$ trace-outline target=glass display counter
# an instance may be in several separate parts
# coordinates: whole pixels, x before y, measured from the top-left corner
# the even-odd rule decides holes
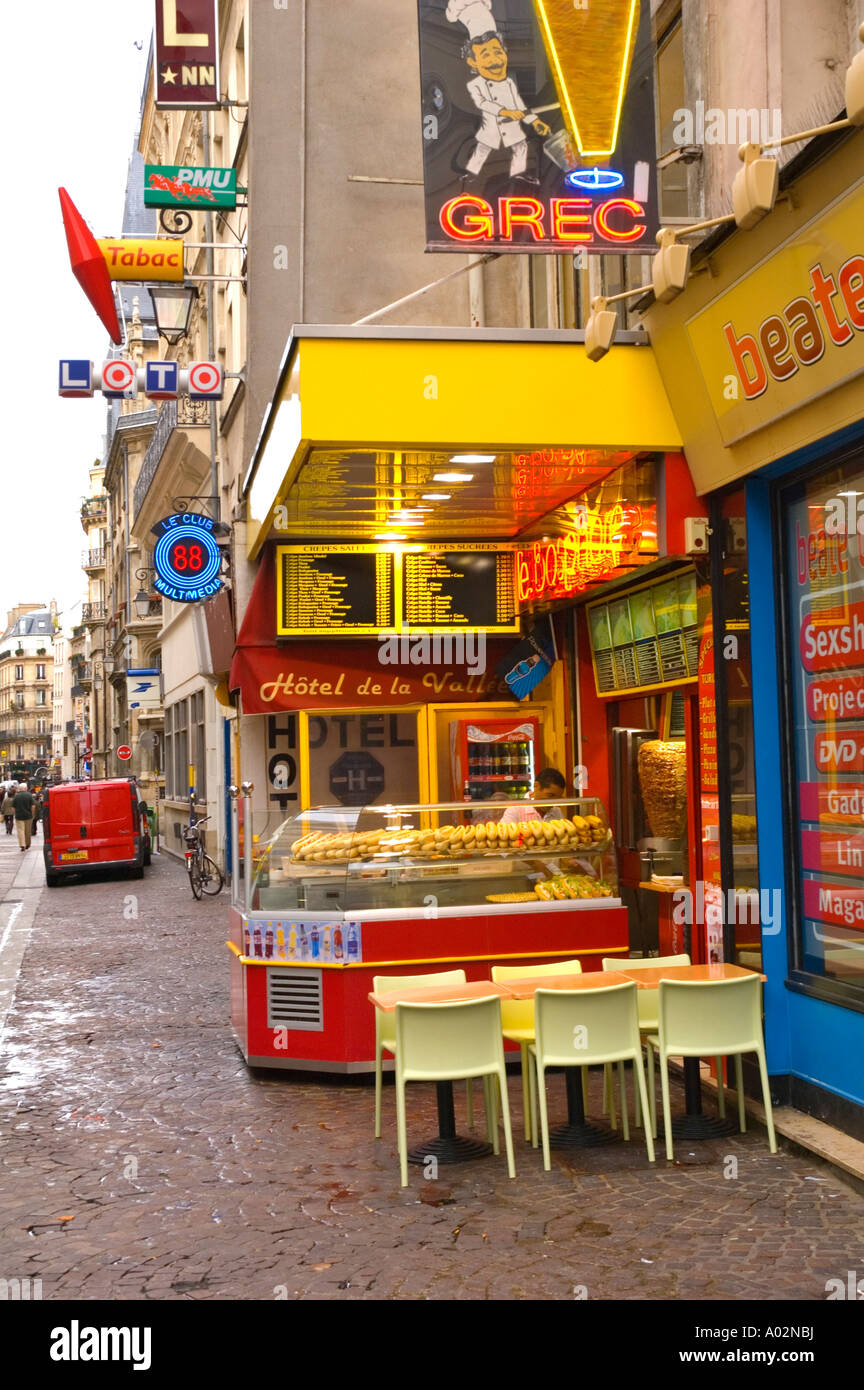
[[[604,807],[595,797],[564,800],[349,807],[317,807],[290,816],[258,847],[246,898],[232,907],[232,1023],[249,1065],[336,1071],[371,1071],[374,1066],[374,1017],[368,998],[374,976],[428,973],[463,966],[469,979],[489,980],[493,964],[535,963],[578,958],[585,969],[599,969],[603,955],[628,954],[628,920],[618,895],[615,848]]]
[[[263,850],[252,886],[252,908],[272,912],[333,912],[382,920],[423,912],[433,894],[439,913],[488,912],[490,905],[523,911],[548,910],[550,904],[601,903],[617,897],[617,875],[612,837],[602,804],[594,797],[568,802],[486,804],[483,812],[496,811],[496,817],[476,822],[464,803],[396,807],[316,808],[287,819]],[[523,818],[506,819],[508,811]]]

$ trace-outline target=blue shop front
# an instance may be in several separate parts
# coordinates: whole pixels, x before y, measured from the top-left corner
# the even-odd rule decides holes
[[[774,1098],[864,1140],[864,176],[864,129],[849,129],[816,138],[782,171],[775,209],[750,231],[725,227],[693,254],[693,273],[685,291],[669,304],[654,303],[645,315],[655,353],[682,435],[693,480],[709,506],[717,765],[716,880],[722,888],[725,958],[763,969],[768,1062]]]

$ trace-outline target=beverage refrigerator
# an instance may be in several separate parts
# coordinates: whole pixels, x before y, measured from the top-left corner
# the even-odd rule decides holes
[[[469,719],[457,721],[450,725],[452,796],[472,801],[490,800],[498,793],[504,793],[509,800],[527,797],[532,790],[536,776],[542,765],[542,754],[539,719],[535,717],[512,718],[505,720],[481,720]]]

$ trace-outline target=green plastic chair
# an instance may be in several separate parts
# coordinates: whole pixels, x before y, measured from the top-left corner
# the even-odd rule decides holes
[[[533,1078],[533,1070],[529,1062],[528,1047],[534,1040],[534,999],[523,1000],[502,1000],[502,1015],[503,1035],[505,1039],[519,1044],[520,1050],[525,1140],[537,1146],[537,1135],[532,1133],[531,1120],[532,1108],[531,1093]],[[563,974],[582,974],[581,962],[577,959],[537,965],[492,966],[491,975],[494,983],[505,983],[508,979],[521,978],[526,979],[548,977]],[[588,1070],[582,1070],[583,1101],[586,1107],[588,1102]]]
[[[493,1079],[498,1079],[509,1177],[516,1178],[503,1043],[500,999],[496,996],[476,1000],[433,1004],[404,1003],[396,1005],[396,1086],[397,1128],[401,1187],[408,1186],[408,1166],[405,1091],[407,1081],[446,1081],[483,1077],[489,1107],[487,1116],[495,1150],[499,1151],[497,1139],[497,1095]]]
[[[740,1132],[747,1131],[741,1056],[754,1051],[758,1057],[770,1152],[777,1152],[762,1027],[761,978],[755,974],[742,978],[714,981],[661,981],[659,991],[659,1032],[648,1036],[649,1054],[655,1048],[659,1056],[667,1159],[673,1159],[673,1153],[668,1074],[668,1056],[697,1057],[735,1056]],[[718,1079],[718,1096],[722,1090],[722,1073]]]
[[[645,1113],[648,1105],[639,1028],[635,981],[583,991],[537,991],[535,998],[535,1019],[536,1041],[529,1049],[536,1062],[536,1092],[539,1096],[544,1168],[548,1171],[551,1167],[545,1073],[549,1067],[583,1066],[617,1062],[622,1073],[624,1061],[632,1061],[634,1079]],[[649,1127],[645,1127],[645,1139],[649,1160],[655,1162],[653,1139]],[[626,1099],[621,1111],[624,1140],[630,1139]],[[536,1131],[536,1114],[531,1118]]]
[[[375,1008],[376,1036],[375,1065],[375,1138],[381,1138],[382,1104],[382,1079],[383,1075],[382,1056],[384,1051],[395,1054],[395,1013],[385,1011]],[[434,985],[462,984],[466,982],[466,973],[462,968],[449,971],[405,976],[373,976],[372,984],[374,993]],[[473,1127],[473,1085],[469,1082],[467,1087],[466,1106],[467,1124]]]

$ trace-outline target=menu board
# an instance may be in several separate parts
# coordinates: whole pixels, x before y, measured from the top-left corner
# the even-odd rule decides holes
[[[382,630],[392,630],[394,618],[393,593],[393,555],[358,545],[339,547],[277,547],[277,636],[346,634],[355,635],[375,635]]]
[[[460,550],[431,550],[423,553],[407,553],[402,556],[402,622],[405,630],[430,629],[472,629],[519,631],[514,593],[514,558],[512,552],[473,553]]]
[[[854,500],[864,495],[864,461],[859,458],[856,471],[848,467],[841,482],[835,469],[830,483],[800,483],[785,494],[783,521],[786,550],[786,620],[790,666],[788,674],[793,725],[791,744],[797,793],[798,912],[786,917],[801,922],[800,958],[804,971],[864,985],[864,536],[859,532]]]
[[[635,589],[625,597],[587,606],[597,692],[602,695],[661,687],[674,682],[697,677],[699,656],[696,581],[693,570],[666,580]]]
[[[425,547],[413,546],[384,548],[365,544],[277,546],[277,635],[282,637],[346,635],[365,636],[393,633],[480,631],[517,634],[520,628],[515,592],[514,550],[488,545],[466,549],[456,546]]]

